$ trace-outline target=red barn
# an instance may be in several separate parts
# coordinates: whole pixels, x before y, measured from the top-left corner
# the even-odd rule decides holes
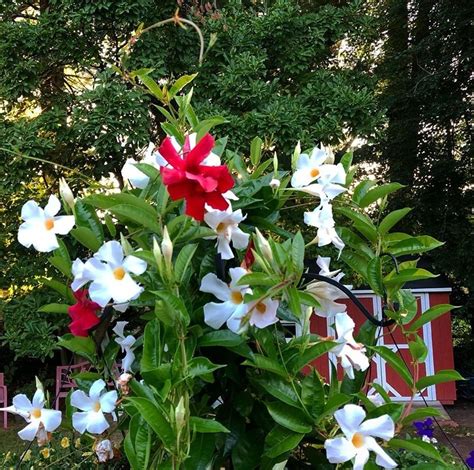
[[[425,324],[420,333],[428,348],[428,356],[420,368],[420,378],[425,375],[431,375],[441,369],[454,369],[453,350],[450,313],[446,313],[432,322]],[[427,309],[440,304],[449,304],[449,294],[452,290],[438,278],[426,281],[414,282],[407,286],[418,300],[418,315],[422,315]],[[373,359],[369,373],[371,381],[376,381],[397,401],[404,401],[409,399],[410,391],[408,387],[386,363],[383,359],[377,357]],[[431,401],[437,400],[443,404],[453,404],[456,398],[455,383],[451,382],[429,387],[424,392],[425,399]],[[382,303],[381,298],[375,295],[371,290],[362,289],[352,291],[369,311],[377,318],[382,318]],[[406,363],[411,363],[407,345],[402,335],[396,330],[392,338],[385,327],[383,334],[379,334],[380,338],[378,344],[388,346],[396,353],[398,352],[393,340],[395,340]],[[324,318],[312,314],[311,325],[311,331],[322,336],[334,335],[333,331]],[[347,305],[347,313],[352,317],[356,324],[356,334],[359,327],[366,319],[363,315],[351,301],[347,299],[336,301]],[[312,363],[323,376],[329,377],[329,357],[327,354]],[[369,395],[376,393],[373,389],[369,391]],[[415,400],[422,400],[421,396],[417,396]]]

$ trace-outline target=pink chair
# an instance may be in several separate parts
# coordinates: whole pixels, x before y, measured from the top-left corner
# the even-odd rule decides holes
[[[82,362],[82,363],[70,365],[71,366],[58,366],[56,369],[56,400],[55,407],[58,411],[60,407],[60,398],[66,398],[71,389],[76,387],[76,383],[74,381],[70,376],[75,373],[86,371],[90,369],[91,365],[87,362]]]
[[[7,407],[8,405],[8,397],[7,388],[5,384],[4,383],[4,374],[0,372],[0,403],[3,407]],[[3,415],[3,426],[6,430],[8,426],[7,423],[8,412],[4,410]]]

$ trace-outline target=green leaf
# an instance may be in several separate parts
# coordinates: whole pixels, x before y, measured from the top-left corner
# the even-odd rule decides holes
[[[367,267],[367,280],[370,286],[374,292],[380,296],[382,296],[384,292],[381,261],[379,257],[374,257],[368,262]]]
[[[301,382],[301,399],[306,408],[314,419],[318,418],[324,408],[325,397],[323,385],[314,368],[309,374],[307,374]]]
[[[147,74],[141,73],[137,74],[137,75],[140,80],[150,92],[153,95],[161,101],[163,102],[164,100],[164,96],[162,91],[159,85]]]
[[[109,209],[114,215],[125,223],[132,222],[139,225],[139,226],[147,228],[151,230],[155,233],[160,234],[161,232],[161,227],[158,223],[156,214],[154,217],[150,217],[149,213],[140,209],[135,206],[126,204],[119,205],[113,206]]]
[[[399,403],[395,403],[386,403],[379,406],[370,411],[367,415],[367,419],[373,419],[381,416],[387,414],[392,418],[394,422],[398,421],[402,414],[404,409],[404,405]]]
[[[388,275],[385,277],[384,281],[387,286],[396,286],[405,284],[407,282],[425,279],[435,278],[437,276],[424,269],[420,268],[410,268],[406,269],[400,270],[398,274]]]
[[[163,415],[159,408],[151,401],[147,398],[135,397],[130,397],[125,400],[133,405],[162,442],[165,448],[172,449],[175,442],[175,435],[169,423],[169,418]]]
[[[378,228],[379,234],[384,235],[389,232],[392,227],[394,226],[412,210],[411,208],[404,208],[397,210],[393,211],[386,216],[384,218],[381,222]]]
[[[41,306],[38,310],[38,312],[54,313],[58,313],[67,314],[69,309],[70,305],[64,304],[55,303],[52,303]]]
[[[399,302],[399,308],[398,312],[404,325],[410,323],[416,315],[418,310],[418,305],[417,300],[413,294],[408,290],[401,290],[397,293],[397,297]]]
[[[253,429],[251,430],[247,430],[241,435],[238,436],[237,441],[232,450],[232,466],[233,470],[253,470],[259,466],[263,452],[263,448],[264,442],[263,438],[264,434],[262,430],[258,429]]]
[[[261,272],[252,272],[245,275],[241,277],[237,283],[237,285],[244,286],[242,285],[259,286],[259,285],[266,286],[274,286],[278,281],[274,278],[265,273]]]
[[[359,203],[360,207],[364,208],[393,192],[405,187],[399,183],[393,182],[395,183],[387,183],[373,188],[368,191],[361,199]]]
[[[220,330],[216,331],[212,331],[203,335],[198,341],[199,346],[204,347],[220,346],[225,347],[236,347],[245,342],[245,339],[229,330]]]
[[[193,129],[197,134],[197,141],[199,141],[206,133],[210,131],[210,129],[218,125],[221,125],[228,122],[226,119],[220,116],[216,116],[202,121]]]
[[[294,371],[298,371],[316,359],[332,349],[337,343],[330,341],[322,341],[318,343],[303,350],[303,352],[294,358],[289,361],[288,366],[289,370]]]
[[[198,246],[197,244],[188,244],[182,248],[178,255],[176,259],[175,266],[175,276],[178,281],[182,282],[186,275],[190,264]]]
[[[120,205],[129,205],[134,207],[152,218],[156,218],[157,214],[153,206],[143,199],[134,195],[134,194],[122,192],[120,193],[107,195],[101,194],[95,194],[87,197],[83,200],[96,208],[105,209],[109,209],[112,207]],[[150,165],[144,164],[144,168],[150,168]],[[154,172],[158,172],[155,168],[151,167]]]
[[[436,384],[454,381],[461,380],[466,380],[455,370],[448,369],[444,370],[441,370],[434,374],[430,376],[426,376],[422,378],[416,382],[416,386],[417,390],[422,390],[428,387]]]
[[[279,402],[271,402],[265,404],[270,414],[277,424],[278,424],[297,433],[307,433],[311,432],[312,428],[311,424],[308,422],[306,417],[303,412],[295,408]]]
[[[257,378],[256,381],[265,391],[275,398],[279,400],[288,405],[298,408],[301,406],[298,400],[298,397],[288,381],[285,381],[284,379],[267,374],[267,375],[261,378]]]
[[[171,87],[168,92],[168,95],[172,98],[178,93],[198,75],[197,72],[196,74],[188,75],[184,75],[177,79]]]
[[[70,277],[71,275],[71,263],[62,257],[58,255],[55,255],[48,258],[48,262],[53,266],[61,273],[66,277]]]
[[[143,352],[141,360],[141,369],[143,372],[155,369],[161,365],[161,356],[163,348],[162,347],[160,337],[160,326],[159,321],[155,319],[149,322],[148,323],[145,328],[143,340]]]
[[[318,423],[324,418],[332,414],[338,409],[350,401],[351,401],[352,397],[348,395],[337,392],[330,396],[324,406],[323,410],[317,419]]]
[[[65,284],[55,279],[50,279],[42,277],[38,280],[43,284],[49,287],[59,293],[63,298],[72,303],[75,303],[76,301],[71,289]]]
[[[421,363],[425,361],[428,354],[428,349],[424,342],[422,338],[417,335],[415,341],[408,341],[408,345],[411,356],[414,362]]]
[[[355,188],[353,194],[352,200],[359,206],[360,202],[365,195],[370,189],[371,188],[376,185],[377,181],[375,180],[371,180],[367,179],[359,183]]]
[[[294,268],[298,274],[302,273],[304,266],[305,244],[303,237],[299,230],[294,237],[292,241],[292,250],[291,254]]]
[[[86,227],[78,227],[71,230],[70,234],[80,243],[87,248],[93,252],[97,252],[101,246],[101,242],[96,237],[93,231]]]
[[[297,447],[305,435],[301,433],[296,433],[282,426],[276,425],[265,438],[265,449],[264,454],[269,457],[276,457]]]
[[[439,410],[433,407],[424,407],[415,410],[403,419],[401,423],[404,425],[408,425],[415,421],[430,417],[442,417],[443,415]]]
[[[389,447],[394,448],[399,448],[414,452],[436,460],[442,463],[445,463],[442,458],[438,451],[434,446],[423,441],[418,439],[407,439],[405,440],[393,438],[388,443]]]
[[[210,470],[215,450],[215,436],[209,434],[201,433],[194,438],[191,444],[191,447],[189,453],[189,457],[185,460],[184,465],[185,470]]]
[[[102,225],[94,209],[84,201],[78,198],[76,201],[74,208],[74,213],[77,227],[86,227],[90,229],[93,233],[101,245],[104,241],[104,234]]]
[[[261,157],[261,152],[263,144],[262,138],[256,137],[251,141],[250,152],[250,158],[251,162],[254,167],[258,165],[260,161]]]
[[[377,232],[376,228],[370,219],[366,215],[346,207],[338,207],[336,210],[337,212],[342,214],[349,219],[354,222],[354,227],[371,242],[375,242],[377,239]]]
[[[225,365],[221,365],[212,363],[208,358],[204,357],[195,357],[189,361],[188,366],[188,377],[194,377],[201,376],[209,374],[216,370],[227,366]]]
[[[339,255],[343,261],[355,272],[360,274],[364,280],[367,276],[367,262],[365,258],[359,254],[345,250]]]
[[[276,374],[286,378],[288,375],[284,368],[280,364],[279,362],[271,359],[265,356],[258,354],[254,354],[252,360],[246,360],[241,364],[245,365],[265,370]]]
[[[413,322],[410,326],[410,331],[416,332],[419,329],[424,325],[432,321],[453,309],[458,307],[448,304],[439,304],[423,312],[421,316]]]
[[[190,321],[189,315],[185,305],[182,299],[167,291],[164,290],[160,291],[152,291],[153,294],[155,294],[163,300],[164,304],[168,311],[169,316],[174,319],[178,319],[187,326]]]
[[[413,387],[413,378],[410,372],[400,356],[395,353],[389,348],[385,346],[368,346],[368,348],[372,350],[381,356],[398,374],[403,381],[411,388]]]
[[[369,258],[373,258],[375,255],[373,251],[363,239],[353,231],[346,227],[337,227],[336,231],[342,239],[344,243],[354,249],[359,255],[363,255]]]
[[[67,349],[74,353],[86,358],[91,362],[95,362],[96,346],[92,338],[88,337],[84,337],[74,336],[71,334],[66,334],[58,339],[58,345]]]
[[[230,432],[227,428],[217,421],[211,419],[207,419],[199,417],[191,416],[189,419],[189,424],[192,430],[199,433],[228,433]]]
[[[387,251],[395,256],[401,256],[411,254],[416,254],[421,253],[435,249],[443,245],[444,243],[437,240],[432,237],[428,236],[419,236],[413,237],[405,238],[398,242],[388,247]]]
[[[351,151],[347,151],[342,157],[340,161],[340,162],[344,168],[345,172],[347,173],[349,170],[352,164],[353,158],[353,152]]]

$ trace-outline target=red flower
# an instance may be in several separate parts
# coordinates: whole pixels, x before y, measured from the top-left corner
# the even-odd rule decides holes
[[[102,308],[96,303],[87,298],[88,291],[85,289],[81,289],[73,293],[77,301],[77,303],[67,309],[72,321],[69,326],[71,333],[76,336],[88,336],[88,331],[99,323],[101,322],[96,312]]]
[[[253,240],[251,240],[248,246],[242,263],[241,266],[246,269],[250,269],[254,262],[255,262],[255,258],[253,252],[254,249],[255,251],[255,245]]]
[[[185,213],[199,221],[204,219],[205,203],[218,210],[226,210],[229,204],[222,194],[231,189],[234,185],[233,179],[226,165],[213,166],[201,165],[202,161],[209,155],[214,145],[214,139],[210,134],[206,134],[191,150],[188,142],[184,145],[182,157],[178,154],[169,137],[165,138],[158,151],[173,168],[160,167],[160,169],[164,183],[167,187],[171,200],[185,199],[186,203]]]

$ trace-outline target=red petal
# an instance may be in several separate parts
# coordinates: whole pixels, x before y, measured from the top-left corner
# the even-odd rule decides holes
[[[229,205],[228,201],[224,198],[220,192],[214,191],[214,192],[205,194],[205,202],[215,209],[222,210],[222,211],[227,209]]]
[[[198,183],[188,180],[184,180],[184,181],[174,184],[167,186],[168,192],[172,200],[177,200],[189,197],[195,192],[195,187],[199,187]]]
[[[170,138],[166,137],[161,144],[159,148],[159,152],[171,166],[177,169],[184,169],[184,161],[180,157],[178,153],[174,147]]]
[[[204,218],[205,209],[204,211],[205,200],[202,194],[194,194],[186,199],[186,204],[185,213],[190,216],[194,218],[195,220],[202,221]]]
[[[209,192],[213,191],[217,188],[218,184],[218,182],[215,178],[202,175],[203,174],[196,174],[188,172],[186,172],[186,177],[191,180],[193,180],[199,183],[199,184],[205,192]]]
[[[196,145],[189,153],[186,158],[185,162],[186,168],[190,170],[196,167],[209,155],[211,151],[214,146],[214,139],[208,132]]]
[[[185,179],[185,174],[183,171],[179,170],[172,169],[164,167],[160,167],[160,172],[162,176],[162,180],[165,185],[175,184]]]
[[[226,165],[214,166],[208,166],[200,165],[199,169],[201,173],[207,176],[211,176],[217,180],[218,180],[218,184],[217,188],[219,192],[223,193],[231,189],[234,185],[234,181]]]

